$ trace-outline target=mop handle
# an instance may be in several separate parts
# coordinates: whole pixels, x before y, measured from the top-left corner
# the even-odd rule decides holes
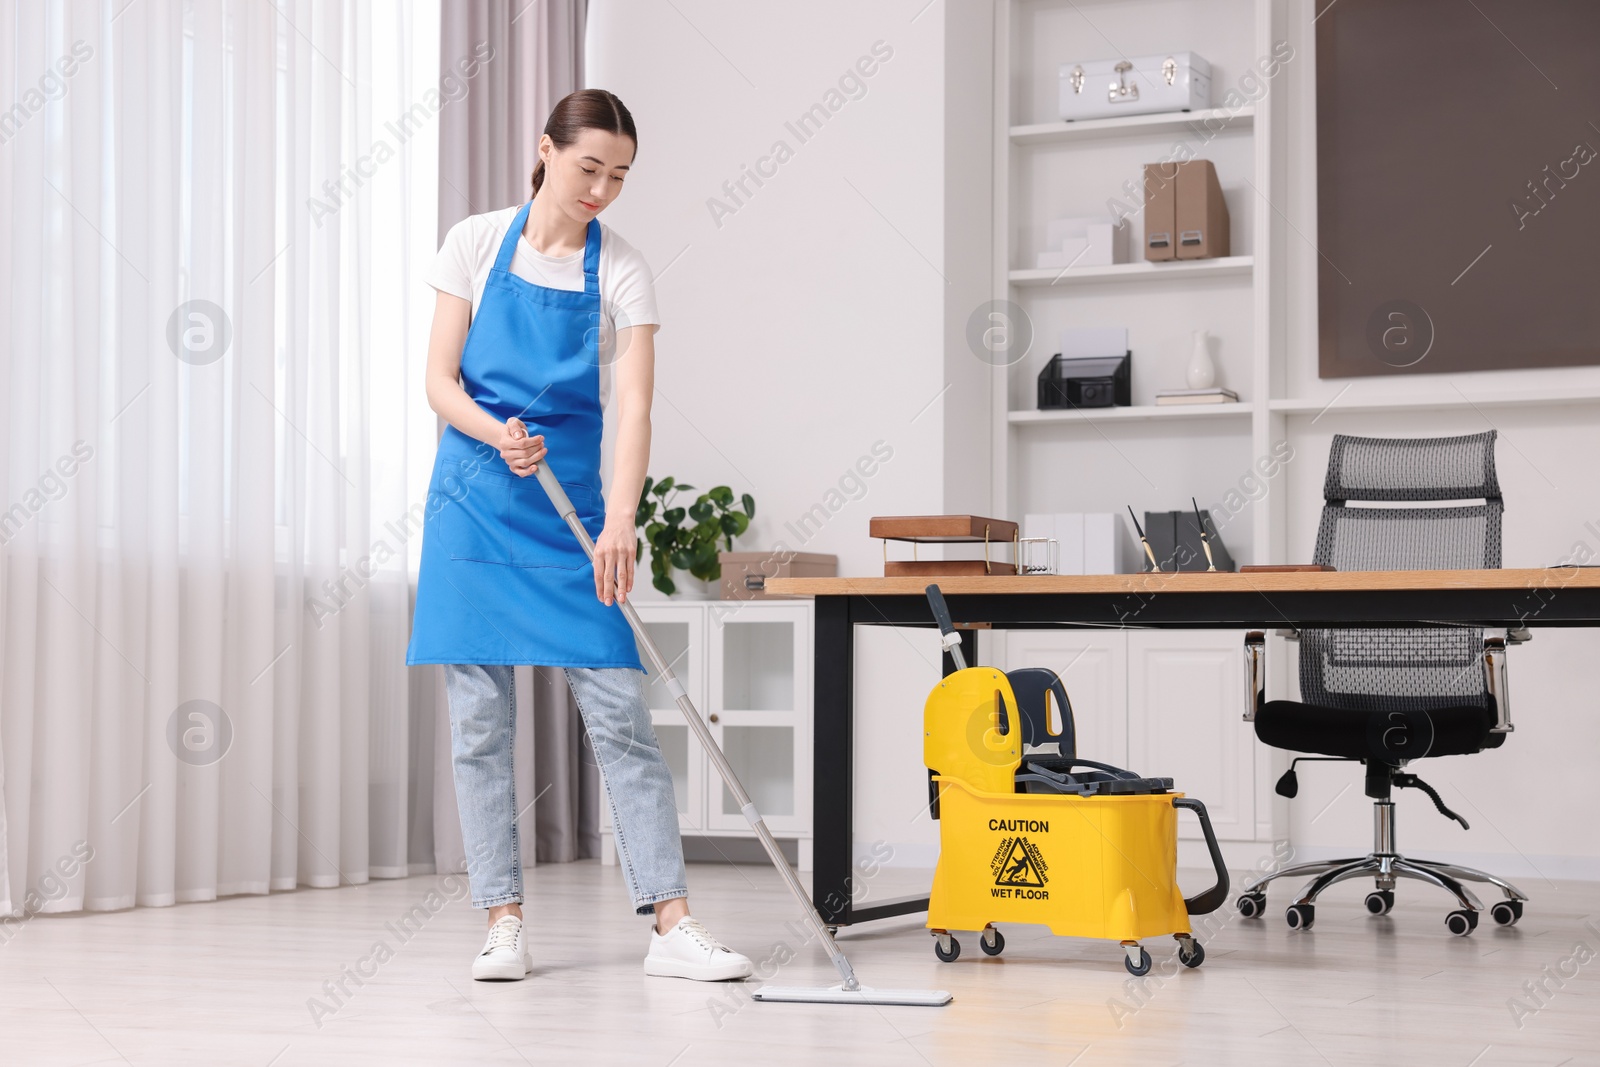
[[[936,583],[930,583],[925,589],[925,593],[930,603],[941,633],[941,643],[951,656],[957,670],[964,670],[967,666],[962,650],[960,636],[955,627],[941,591]]]
[[[740,807],[742,813],[763,844],[772,862],[787,882],[792,893],[805,909],[808,917],[841,977],[844,990],[857,990],[859,984],[847,959],[837,945],[764,821],[711,732],[644,627],[631,601],[617,599],[617,603],[659,674],[661,683],[675,696],[677,705]],[[537,477],[558,512],[575,534],[591,563],[594,558],[594,543],[547,461],[541,461],[536,468]]]

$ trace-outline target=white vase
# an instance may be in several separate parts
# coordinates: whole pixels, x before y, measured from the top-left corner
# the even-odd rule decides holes
[[[1216,385],[1216,368],[1210,354],[1209,334],[1203,329],[1192,330],[1192,347],[1191,354],[1186,370],[1186,381],[1189,389],[1210,389]]]

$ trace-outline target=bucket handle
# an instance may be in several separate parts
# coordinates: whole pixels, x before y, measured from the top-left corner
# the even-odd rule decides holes
[[[1173,807],[1190,809],[1198,816],[1207,846],[1217,877],[1216,884],[1206,891],[1193,897],[1185,898],[1185,906],[1189,915],[1207,914],[1216,910],[1226,900],[1230,886],[1229,875],[1215,834],[1205,806],[1199,799],[1181,796],[1172,799]]]

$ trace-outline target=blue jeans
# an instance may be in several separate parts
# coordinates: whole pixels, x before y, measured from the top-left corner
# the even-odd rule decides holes
[[[673,784],[655,734],[643,687],[644,673],[634,668],[565,668],[564,672],[580,711],[606,787],[616,845],[636,914],[652,914],[655,903],[687,895],[686,877]],[[454,776],[474,907],[483,908],[522,901],[522,868],[516,824],[520,810],[514,789],[512,750],[515,716],[514,667],[504,665],[444,665],[450,714]]]

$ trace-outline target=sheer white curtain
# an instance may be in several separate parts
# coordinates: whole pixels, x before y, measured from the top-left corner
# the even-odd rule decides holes
[[[0,423],[0,913],[12,929],[30,913],[152,905],[397,876],[431,865],[431,694],[413,702],[403,653],[409,628],[408,570],[432,448],[433,418],[420,394],[432,293],[419,279],[435,248],[439,84],[438,3],[367,0],[0,0],[0,120]]]

